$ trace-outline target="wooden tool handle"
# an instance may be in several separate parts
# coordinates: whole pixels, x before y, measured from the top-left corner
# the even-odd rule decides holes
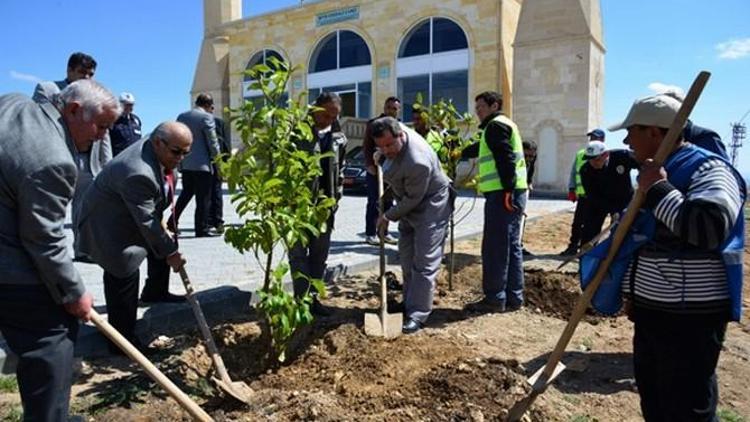
[[[388,232],[386,230],[382,230],[382,232],[378,226],[379,250],[379,277],[381,285],[381,321],[385,321],[387,313],[387,289],[385,273],[386,271],[385,244],[385,236]],[[378,198],[379,216],[383,216],[385,211],[384,196],[384,183],[382,166],[379,163],[376,168],[378,184]]]
[[[213,420],[208,414],[174,384],[137,349],[95,311],[91,309],[91,320],[100,331],[120,348],[133,360],[138,363],[153,380],[157,383],[189,413],[195,420],[208,422]]]
[[[645,193],[637,188],[624,216],[613,235],[613,240],[605,260],[600,263],[593,279],[584,291],[577,303],[567,325],[550,356],[541,377],[534,387],[534,390],[546,388],[547,382],[561,358],[579,322],[589,305],[591,299],[602,281],[636,217],[639,210],[645,199]],[[660,166],[672,152],[681,136],[685,124],[710,76],[710,72],[702,71],[694,81],[674,120],[665,137],[661,143],[653,159]]]
[[[232,381],[227,371],[222,358],[219,353],[208,325],[199,303],[195,296],[195,292],[183,265],[179,272],[186,291],[186,298],[192,309],[197,321],[199,329],[206,343],[207,348],[216,370],[221,380],[228,385],[232,385]]]

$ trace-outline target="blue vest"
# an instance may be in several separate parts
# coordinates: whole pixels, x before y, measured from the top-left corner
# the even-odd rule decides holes
[[[678,149],[668,158],[664,166],[669,182],[684,194],[687,192],[693,173],[708,159],[717,158],[725,162],[733,172],[741,190],[742,206],[736,222],[725,242],[717,249],[721,254],[726,271],[731,305],[731,317],[735,322],[740,320],[742,304],[742,271],[744,248],[744,204],[746,197],[746,187],[744,179],[724,158],[707,150],[690,145]],[[592,305],[600,312],[610,315],[618,312],[622,305],[620,292],[623,276],[633,255],[639,248],[652,239],[658,221],[650,211],[640,210],[639,214],[620,248],[607,273],[592,300]],[[612,239],[609,238],[581,257],[581,282],[584,289],[593,278],[600,262],[605,259]]]

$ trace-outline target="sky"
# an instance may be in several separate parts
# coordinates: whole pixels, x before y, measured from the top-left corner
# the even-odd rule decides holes
[[[30,94],[38,80],[63,80],[68,56],[76,50],[92,54],[99,64],[95,78],[116,93],[127,91],[136,96],[135,112],[141,117],[146,133],[161,121],[171,119],[190,107],[189,94],[203,34],[202,0],[139,0],[117,1],[89,0],[0,0],[2,52],[0,56],[0,94],[19,92]],[[603,126],[615,123],[624,117],[634,99],[671,85],[687,90],[700,69],[711,72],[712,76],[690,118],[696,123],[713,129],[727,142],[731,139],[730,123],[742,121],[750,126],[750,0],[601,0],[605,48],[605,84]],[[300,4],[299,0],[244,0],[242,16],[250,16]],[[750,144],[740,150],[739,169],[750,176]],[[608,133],[608,145],[620,147],[624,132]],[[328,0],[334,9],[336,1]]]

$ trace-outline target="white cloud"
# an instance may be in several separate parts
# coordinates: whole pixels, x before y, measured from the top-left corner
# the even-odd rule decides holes
[[[12,70],[10,72],[10,77],[14,79],[19,80],[35,83],[38,83],[42,81],[42,79],[34,75],[28,74],[23,73]]]
[[[685,95],[685,91],[681,87],[674,85],[665,84],[660,82],[654,82],[650,84],[649,83],[648,88],[656,94],[659,94],[667,92],[673,92],[678,94],[682,97],[686,96]]]
[[[743,39],[736,39],[717,44],[715,48],[719,53],[719,58],[732,60],[735,59],[739,59],[744,57],[750,55],[750,38]]]

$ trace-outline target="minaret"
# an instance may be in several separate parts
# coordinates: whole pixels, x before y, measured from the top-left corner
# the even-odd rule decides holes
[[[514,46],[513,115],[524,139],[534,140],[538,145],[538,161],[534,187],[548,191],[565,191],[574,153],[585,145],[587,132],[601,125],[603,106],[604,72],[604,60],[605,48],[603,43],[601,14],[599,0],[525,0],[522,5]]]
[[[225,23],[240,19],[242,15],[242,0],[204,0],[204,34],[191,91],[191,105],[196,95],[200,92],[210,93],[214,99],[218,116],[225,105],[229,105],[229,41],[227,36],[223,35],[220,27]]]

